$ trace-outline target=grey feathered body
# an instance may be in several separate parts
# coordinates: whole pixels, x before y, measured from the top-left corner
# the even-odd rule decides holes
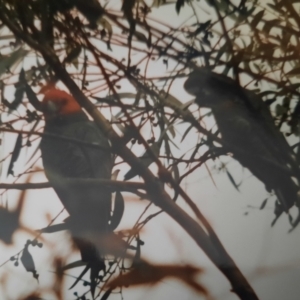
[[[185,89],[191,94],[196,96],[195,102],[201,107],[206,107],[210,108],[215,118],[222,139],[224,143],[224,147],[233,153],[235,158],[244,166],[248,168],[254,175],[266,185],[267,190],[274,190],[285,212],[298,201],[298,187],[292,178],[292,174],[296,175],[297,167],[295,158],[287,142],[275,125],[269,109],[255,93],[241,87],[233,80],[225,76],[212,72],[207,69],[203,68],[191,73],[185,84]]]
[[[93,122],[89,121],[86,115],[82,112],[79,113],[47,121],[44,132],[78,140],[84,142],[98,145],[102,148],[91,147],[69,141],[65,141],[61,139],[50,138],[46,136],[42,137],[41,148],[43,163],[46,175],[48,179],[53,185],[53,187],[59,198],[70,215],[69,222],[71,231],[73,236],[80,235],[82,231],[86,232],[107,231],[111,210],[111,192],[106,189],[102,186],[83,187],[68,183],[67,179],[77,178],[78,179],[110,179],[112,167],[112,159],[108,141]]]

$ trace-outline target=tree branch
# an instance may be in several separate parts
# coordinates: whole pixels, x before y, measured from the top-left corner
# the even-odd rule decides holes
[[[89,187],[96,186],[102,186],[112,191],[112,192],[117,191],[125,191],[134,193],[139,189],[143,190],[147,189],[143,183],[135,182],[128,182],[111,180],[99,179],[75,179],[64,179],[64,183],[76,186]],[[39,183],[15,183],[11,184],[5,183],[0,183],[0,189],[14,189],[18,190],[35,189],[39,189],[52,188],[52,185],[48,182],[41,182]]]

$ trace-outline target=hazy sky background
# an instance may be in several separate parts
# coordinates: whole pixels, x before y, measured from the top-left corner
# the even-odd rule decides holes
[[[259,206],[268,195],[263,185],[246,170],[233,160],[222,156],[221,162],[229,162],[228,167],[238,183],[243,178],[239,193],[233,186],[224,172],[220,174],[213,172],[214,185],[204,165],[183,183],[184,187],[214,228],[228,252],[240,268],[262,300],[298,300],[300,296],[300,250],[300,226],[288,235],[289,225],[286,215],[281,217],[272,229],[270,225],[273,219],[274,197],[268,203],[264,210],[259,210]],[[152,262],[166,264],[189,264],[205,270],[198,280],[205,285],[215,299],[224,300],[238,299],[235,295],[229,292],[230,286],[226,279],[212,264],[189,236],[167,214],[162,214],[146,225],[141,237],[145,244],[142,248],[142,254]],[[0,290],[0,299],[5,299],[3,295],[10,295],[10,299],[16,299],[25,292],[48,286],[51,282],[53,267],[48,263],[51,257],[57,254],[72,261],[79,258],[75,255],[69,256],[69,249],[65,242],[67,234],[63,232],[44,236],[45,248],[29,248],[34,257],[37,270],[40,275],[38,284],[22,266],[15,267],[11,261],[0,268],[0,279],[7,280],[6,290]],[[54,217],[62,207],[54,192],[50,189],[35,191],[28,191],[26,195],[26,204],[22,217],[24,226],[33,230],[47,226],[48,220]],[[162,300],[167,299],[194,300],[202,298],[177,280],[165,280],[160,284],[154,287],[124,289],[124,299]],[[148,201],[139,201],[136,196],[124,194],[126,202],[126,211],[120,228],[127,228],[133,225]],[[180,24],[192,16],[192,11],[186,6],[177,17],[173,5],[153,9],[153,16],[173,25]],[[10,248],[1,246],[0,264],[22,249],[27,239],[33,236],[22,231],[14,236],[15,245]],[[182,87],[184,80],[178,80],[170,92],[184,103],[193,98],[184,92]],[[79,285],[71,291],[67,291],[68,287],[74,282],[74,278],[66,278],[66,298],[75,299],[71,292],[87,290]],[[4,140],[5,154],[12,150],[16,136],[8,134]],[[195,136],[191,133],[180,147],[182,152],[193,147]],[[10,191],[8,195],[9,207],[13,208],[20,192]],[[47,181],[41,172],[31,178],[31,182]],[[158,64],[155,71],[159,73],[165,72],[165,65]],[[178,205],[191,212],[182,200],[178,200]],[[202,15],[201,22],[207,21],[210,16]],[[119,180],[124,177],[125,169],[120,172]],[[121,299],[118,294],[109,299]],[[45,299],[53,299],[50,292]],[[58,220],[62,220],[68,215],[64,214]],[[151,212],[159,210],[153,206]],[[178,132],[178,141],[180,141],[180,132]],[[187,127],[183,124],[182,131]],[[208,167],[214,165],[208,162]]]

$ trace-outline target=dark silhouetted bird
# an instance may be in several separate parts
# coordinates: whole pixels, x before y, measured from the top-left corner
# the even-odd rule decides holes
[[[184,85],[185,90],[196,97],[195,102],[201,107],[206,107],[211,109],[215,119],[225,148],[232,152],[234,156],[243,166],[247,168],[260,180],[264,183],[268,191],[273,190],[279,199],[276,215],[279,216],[282,211],[288,212],[291,207],[298,202],[298,186],[291,177],[299,178],[299,173],[294,154],[291,150],[286,140],[276,127],[268,107],[255,93],[239,86],[235,81],[226,76],[215,73],[208,69],[203,67],[196,70],[191,73]]]

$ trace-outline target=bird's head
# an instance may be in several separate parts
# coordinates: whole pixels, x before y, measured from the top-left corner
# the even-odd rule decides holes
[[[185,90],[190,94],[196,96],[195,102],[202,107],[207,107],[211,108],[216,106],[230,98],[232,92],[231,89],[233,84],[233,80],[223,75],[212,72],[210,69],[202,67],[192,72],[189,76],[184,85]]]
[[[46,119],[51,119],[58,116],[62,116],[74,114],[82,111],[80,106],[74,98],[69,94],[64,91],[54,88],[51,89],[46,91],[42,102],[43,112]]]

